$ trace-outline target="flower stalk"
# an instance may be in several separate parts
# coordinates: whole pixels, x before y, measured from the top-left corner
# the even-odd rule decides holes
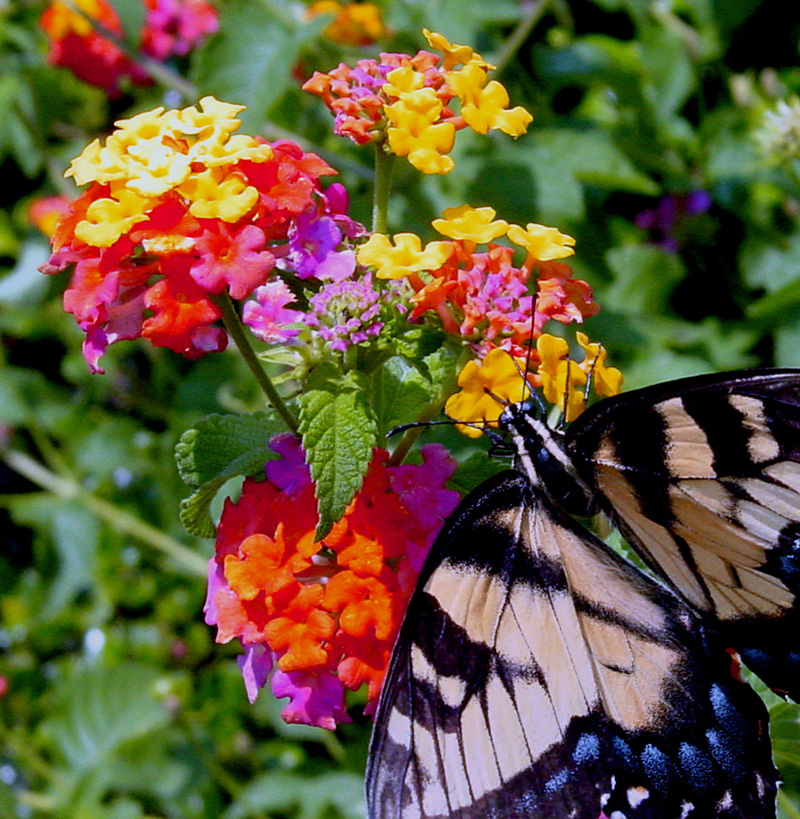
[[[281,397],[272,381],[262,366],[253,347],[230,297],[227,293],[223,293],[213,299],[222,313],[222,320],[225,327],[251,372],[270,403],[292,433],[298,434],[299,430],[298,421]]]

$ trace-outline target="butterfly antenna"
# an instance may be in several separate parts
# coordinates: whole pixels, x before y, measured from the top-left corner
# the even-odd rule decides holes
[[[414,428],[444,425],[452,426],[456,425],[469,427],[478,430],[487,434],[492,441],[492,435],[496,435],[502,439],[503,438],[486,424],[482,424],[471,422],[458,421],[453,419],[445,420],[412,422],[394,427],[386,433],[386,437],[390,438]]]
[[[598,349],[597,353],[593,359],[590,366],[584,391],[584,403],[588,406],[590,392],[593,386],[596,365],[603,350],[602,343],[598,344]]]

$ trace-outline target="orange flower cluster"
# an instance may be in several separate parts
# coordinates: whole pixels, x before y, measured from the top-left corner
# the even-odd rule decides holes
[[[424,558],[440,526],[458,502],[458,493],[441,488],[456,466],[440,445],[423,447],[424,466],[387,467],[388,453],[377,448],[362,488],[342,518],[321,542],[313,540],[317,519],[314,489],[297,439],[285,434],[271,444],[283,457],[266,465],[267,481],[246,480],[239,502],[226,501],[218,531],[216,554],[210,570],[207,621],[218,626],[218,643],[239,638],[248,652],[242,664],[251,700],[265,683],[274,659],[273,693],[292,698],[283,718],[330,728],[347,719],[344,709],[344,690],[368,686],[369,711],[374,710],[392,647]]]

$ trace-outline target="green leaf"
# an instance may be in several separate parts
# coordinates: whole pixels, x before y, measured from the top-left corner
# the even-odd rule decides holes
[[[76,769],[85,770],[108,765],[111,757],[124,743],[166,726],[169,720],[167,711],[154,695],[159,673],[155,668],[129,663],[113,667],[97,666],[75,672],[61,685],[62,699],[52,714],[44,722],[42,729],[54,742],[65,759]]]
[[[214,527],[209,514],[209,507],[220,487],[231,478],[242,475],[256,475],[262,470],[266,462],[278,456],[269,448],[269,441],[282,427],[263,413],[251,415],[212,415],[204,418],[182,435],[175,452],[179,472],[185,483],[197,490],[181,503],[181,520],[188,533],[201,537],[213,537]]]
[[[234,805],[224,812],[222,819],[242,819],[267,812],[294,816],[298,819],[324,819],[331,815],[330,808],[334,808],[343,819],[363,819],[365,811],[362,777],[351,773],[329,773],[311,777],[281,771],[262,774],[244,789]]]
[[[616,279],[603,294],[604,303],[612,305],[616,310],[630,314],[655,315],[664,312],[673,289],[685,276],[685,269],[680,259],[676,256],[653,246],[630,245],[610,249],[606,255],[606,260]]]
[[[500,159],[519,161],[524,158],[526,166],[533,171],[537,213],[551,225],[564,221],[578,221],[585,216],[583,188],[588,185],[608,190],[653,195],[659,192],[658,186],[648,177],[636,168],[628,158],[616,145],[608,132],[599,129],[577,130],[562,128],[545,128],[535,134],[536,139],[510,147],[504,146]]]
[[[319,517],[316,539],[321,539],[341,516],[354,495],[359,490],[371,459],[372,449],[376,442],[377,432],[375,417],[367,405],[363,389],[354,378],[345,378],[333,363],[319,365],[312,373],[298,402],[300,406],[300,430],[306,455],[316,487]]]
[[[791,287],[800,277],[800,230],[779,241],[751,241],[745,243],[740,254],[739,266],[745,273],[745,280],[752,288],[763,288],[770,294],[777,293],[784,288]]]
[[[448,487],[457,490],[463,495],[472,490],[489,478],[510,468],[509,460],[492,457],[482,450],[474,452],[460,462],[455,471],[448,482]]]
[[[426,374],[422,373],[419,368],[405,359],[396,356],[388,360],[376,374],[371,395],[372,406],[377,419],[378,429],[385,432],[398,425],[414,421],[436,396],[437,389]]]
[[[146,15],[145,4],[140,0],[110,0],[111,4],[116,12],[124,33],[124,40],[127,46],[135,50],[139,48]]]
[[[220,29],[195,56],[192,78],[201,97],[209,94],[227,102],[246,105],[248,109],[240,114],[242,131],[252,133],[260,131],[267,112],[290,84],[292,68],[302,47],[317,35],[330,20],[313,21],[304,25],[298,23],[289,13],[279,14],[277,4],[255,3],[250,0],[231,0],[222,5],[220,15]]]

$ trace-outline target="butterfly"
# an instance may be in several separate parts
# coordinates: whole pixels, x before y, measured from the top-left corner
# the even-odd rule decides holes
[[[367,802],[370,819],[515,819],[686,819],[774,817],[777,774],[772,761],[766,709],[754,691],[739,678],[737,654],[774,690],[800,698],[800,370],[763,370],[688,378],[603,399],[561,432],[547,426],[544,409],[533,400],[507,406],[499,420],[515,452],[515,468],[486,481],[463,500],[437,538],[412,597],[391,660],[378,707],[367,769]],[[574,519],[601,510],[609,516],[657,579],[637,569]]]

